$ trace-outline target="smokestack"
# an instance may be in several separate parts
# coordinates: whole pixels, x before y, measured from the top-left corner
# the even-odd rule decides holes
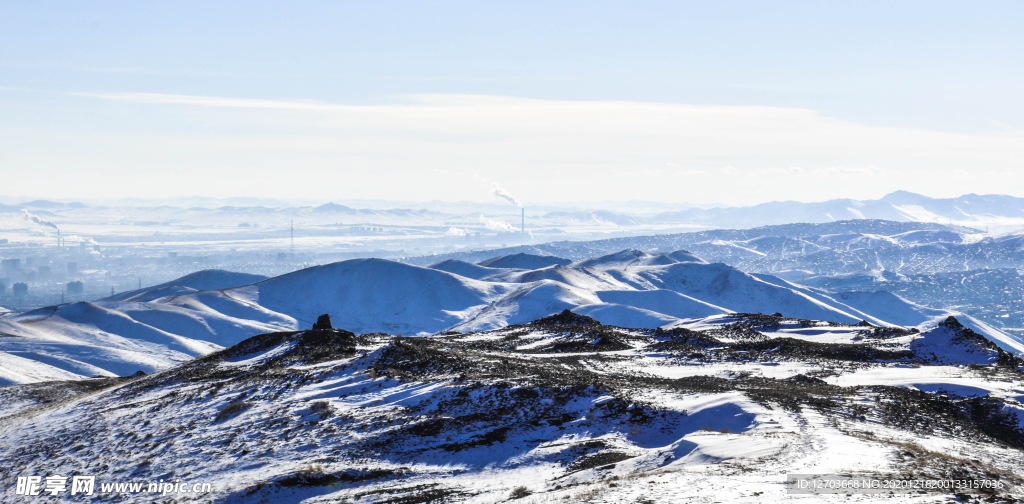
[[[521,207],[521,233],[525,235],[525,209]]]

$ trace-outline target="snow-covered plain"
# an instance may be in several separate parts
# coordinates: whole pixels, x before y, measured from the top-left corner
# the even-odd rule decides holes
[[[158,481],[211,482],[213,494],[174,496],[181,502],[602,502],[875,502],[878,495],[794,495],[787,493],[786,474],[835,473],[933,479],[956,478],[998,479],[1007,486],[996,492],[970,492],[975,498],[1022,499],[1024,432],[1024,362],[950,318],[927,331],[793,319],[767,315],[718,315],[690,322],[690,326],[659,330],[606,327],[587,317],[565,312],[533,322],[480,332],[414,338],[324,330],[260,335],[227,349],[145,377],[43,383],[0,388],[0,399],[14,407],[0,414],[0,481],[24,474],[91,474],[100,482]],[[953,491],[899,496],[901,502],[949,502]],[[164,495],[106,493],[98,499],[159,502]],[[5,502],[22,499],[6,489]]]
[[[150,373],[236,343],[257,334],[310,327],[320,314],[329,314],[337,326],[358,333],[384,332],[391,334],[417,335],[488,330],[523,323],[569,308],[607,324],[628,327],[688,327],[708,317],[733,313],[779,313],[791,318],[929,329],[951,314],[1011,352],[1024,352],[1021,341],[969,316],[919,306],[887,292],[831,293],[795,284],[771,275],[746,273],[722,263],[710,264],[685,251],[655,254],[626,250],[569,264],[563,259],[520,254],[487,262],[488,266],[449,260],[427,268],[381,259],[358,259],[309,268],[268,279],[226,272],[206,271],[151,288],[125,293],[100,301],[65,304],[0,317],[0,384],[102,376],[126,376],[141,370]],[[540,266],[533,269],[494,266]]]

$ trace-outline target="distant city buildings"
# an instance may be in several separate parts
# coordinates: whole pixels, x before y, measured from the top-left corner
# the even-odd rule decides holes
[[[24,297],[28,295],[28,285],[23,282],[18,282],[13,285],[13,295],[16,297]]]
[[[79,281],[73,281],[67,283],[66,289],[69,296],[82,295],[84,292],[84,286],[83,282]]]
[[[67,263],[67,272],[72,275],[77,274],[78,270],[78,266],[77,262],[71,262]]]
[[[3,259],[0,263],[0,270],[7,272],[12,272],[16,270],[20,269],[21,259]]]

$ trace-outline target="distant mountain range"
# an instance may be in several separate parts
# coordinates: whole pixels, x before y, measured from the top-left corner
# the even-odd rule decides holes
[[[772,273],[803,269],[826,275],[854,272],[878,267],[903,273],[930,273],[940,271],[958,271],[988,267],[1024,267],[1024,235],[981,236],[977,229],[922,222],[901,222],[872,219],[860,219],[822,223],[803,223],[765,226],[749,229],[730,229],[616,238],[586,241],[563,241],[479,251],[467,251],[410,258],[407,262],[424,265],[450,259],[474,262],[520,253],[557,256],[579,261],[625,249],[635,249],[655,253],[686,249],[711,262],[724,262],[748,271]]]
[[[704,209],[697,208],[655,215],[651,220],[655,222],[681,222],[704,223],[709,227],[725,227],[744,228],[767,225],[799,222],[816,223],[856,219],[881,219],[895,221],[937,222],[944,223],[952,221],[966,224],[991,222],[997,225],[1001,219],[1024,220],[1024,198],[1000,195],[983,195],[969,194],[954,198],[933,198],[905,191],[896,191],[876,200],[840,199],[814,203],[806,203],[791,201],[773,202],[747,207],[731,207]]]
[[[534,209],[530,216],[532,226],[599,224],[628,228],[644,226],[687,225],[708,228],[745,228],[798,222],[821,223],[857,219],[879,219],[903,222],[926,222],[988,227],[1000,230],[1024,227],[1024,198],[1002,195],[985,195],[969,194],[954,198],[933,198],[905,191],[897,191],[876,200],[839,199],[819,202],[778,201],[743,207],[688,208],[658,213],[631,213],[568,206],[564,207],[542,204],[534,205],[535,209],[550,209],[539,215]],[[408,218],[441,220],[465,214],[450,212],[456,208],[474,213],[496,209],[493,205],[468,203],[456,207],[444,206],[444,210],[431,210],[428,202],[420,208],[362,209],[331,202],[317,206],[279,207],[228,205],[214,208],[189,206],[188,211],[209,214],[260,214],[291,215]],[[22,209],[52,211],[83,210],[91,207],[80,202],[60,203],[42,199],[18,204],[0,204],[0,211],[14,212]],[[150,209],[172,208],[161,204]],[[146,206],[132,205],[142,210]]]

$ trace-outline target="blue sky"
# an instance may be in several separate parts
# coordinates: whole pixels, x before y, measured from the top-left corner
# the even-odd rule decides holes
[[[944,197],[962,191],[1024,193],[1020,175],[1024,147],[1016,148],[1024,128],[1024,36],[1016,24],[1024,17],[1024,2],[878,2],[221,2],[113,3],[4,2],[0,10],[0,169],[14,184],[0,194],[64,197],[121,195],[309,196],[308,178],[318,176],[327,183],[313,190],[316,198],[487,199],[489,183],[499,181],[522,199],[539,201],[617,199],[738,203],[780,199],[869,198],[900,188]],[[582,196],[537,187],[521,175],[567,183],[593,174]],[[746,187],[706,188],[726,173],[769,177]],[[568,102],[594,104],[594,110],[563,113]],[[701,129],[719,131],[719,137],[692,136]],[[784,141],[772,136],[773,124],[786,134]],[[506,111],[529,102],[524,114]],[[910,149],[885,144],[894,137]],[[425,114],[438,120],[417,122]]]

